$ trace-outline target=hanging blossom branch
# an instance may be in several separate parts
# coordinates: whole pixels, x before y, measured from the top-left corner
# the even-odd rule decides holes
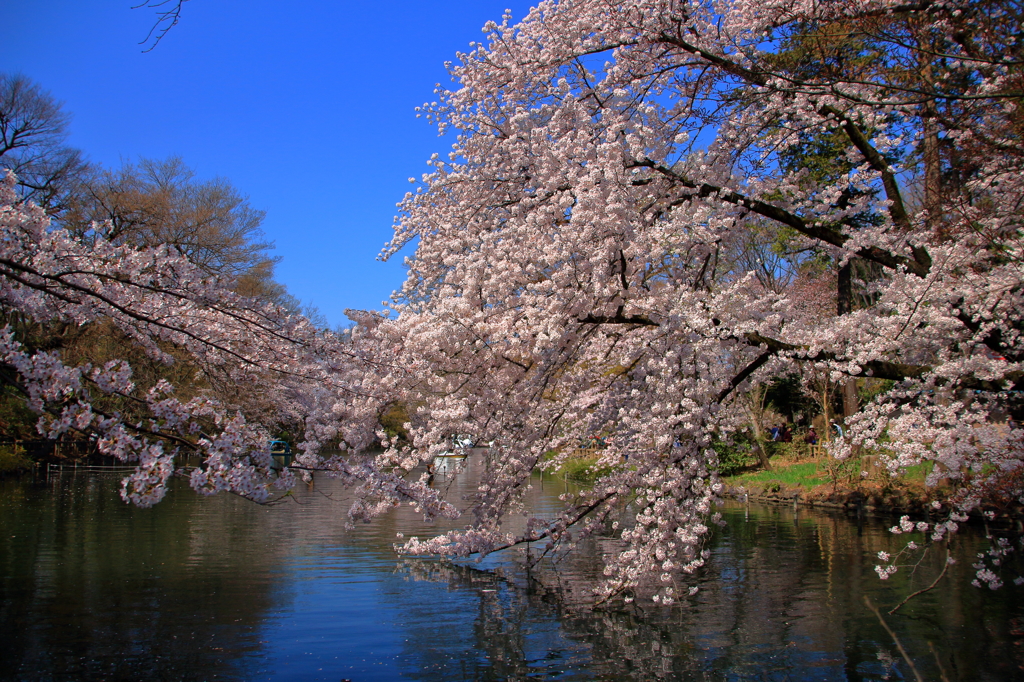
[[[149,388],[137,386],[129,360],[117,359],[99,363],[67,364],[59,350],[41,351],[28,347],[10,323],[0,329],[0,365],[4,382],[22,394],[30,408],[40,414],[37,430],[50,439],[72,433],[94,438],[100,451],[138,467],[124,482],[122,497],[143,507],[163,498],[171,475],[186,474],[196,490],[209,494],[226,490],[259,502],[268,500],[274,487],[287,487],[294,482],[291,472],[274,473],[267,445],[269,430],[280,416],[296,415],[311,420],[310,436],[305,446],[308,467],[325,466],[315,455],[326,434],[318,434],[312,423],[334,422],[343,414],[352,420],[347,432],[355,442],[373,429],[360,426],[377,405],[359,366],[365,354],[349,341],[314,328],[307,320],[232,293],[219,280],[208,278],[184,258],[164,248],[136,249],[98,240],[87,247],[51,224],[41,208],[17,201],[12,173],[0,181],[0,302],[9,314],[44,325],[68,324],[80,327],[107,323],[143,353],[164,366],[185,361],[234,385],[242,398],[248,390],[270,404],[253,422],[237,406],[202,391],[192,398],[177,398],[175,386],[162,379]],[[201,465],[181,468],[175,463],[178,454],[200,455]],[[326,390],[332,394],[331,413],[315,397]]]

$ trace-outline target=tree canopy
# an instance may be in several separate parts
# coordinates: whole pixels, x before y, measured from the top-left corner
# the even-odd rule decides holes
[[[86,241],[99,237],[116,244],[131,244],[141,247],[165,245],[172,248],[208,275],[220,277],[230,286],[248,295],[256,295],[273,300],[281,300],[285,289],[271,279],[276,259],[267,252],[274,246],[267,242],[261,227],[265,213],[252,207],[247,199],[226,179],[199,180],[180,157],[173,157],[163,160],[142,159],[135,163],[125,163],[117,170],[95,169],[81,178],[79,190],[69,200],[58,222],[79,238]]]
[[[66,145],[67,129],[70,118],[60,102],[22,75],[0,73],[0,167],[14,171],[17,177],[20,197],[34,202],[49,210],[61,210],[75,189],[77,181],[88,167],[80,151]]]

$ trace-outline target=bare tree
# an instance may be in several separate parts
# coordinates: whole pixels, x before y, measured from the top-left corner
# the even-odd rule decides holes
[[[67,126],[71,116],[62,109],[62,103],[29,79],[19,74],[0,74],[0,167],[14,171],[18,178],[19,198],[33,201],[52,214],[63,210],[79,179],[89,167],[80,151],[67,145]]]
[[[277,302],[285,295],[284,288],[272,280],[274,266],[278,259],[267,254],[273,245],[265,240],[261,226],[265,213],[252,207],[247,198],[225,179],[199,180],[180,157],[172,157],[165,160],[142,159],[115,170],[95,170],[82,184],[81,190],[59,222],[84,241],[102,238],[116,244],[132,245],[140,248],[168,245],[208,274],[221,277],[239,293]]]

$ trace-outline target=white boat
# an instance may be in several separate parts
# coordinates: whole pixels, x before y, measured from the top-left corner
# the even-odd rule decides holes
[[[431,475],[441,474],[444,475],[453,475],[459,473],[462,469],[467,458],[466,454],[448,452],[443,454],[435,456],[428,470]]]

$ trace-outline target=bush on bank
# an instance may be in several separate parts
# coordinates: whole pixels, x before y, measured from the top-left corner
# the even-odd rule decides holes
[[[33,461],[24,455],[21,448],[15,445],[0,445],[0,476],[23,472],[31,469],[33,465]]]

